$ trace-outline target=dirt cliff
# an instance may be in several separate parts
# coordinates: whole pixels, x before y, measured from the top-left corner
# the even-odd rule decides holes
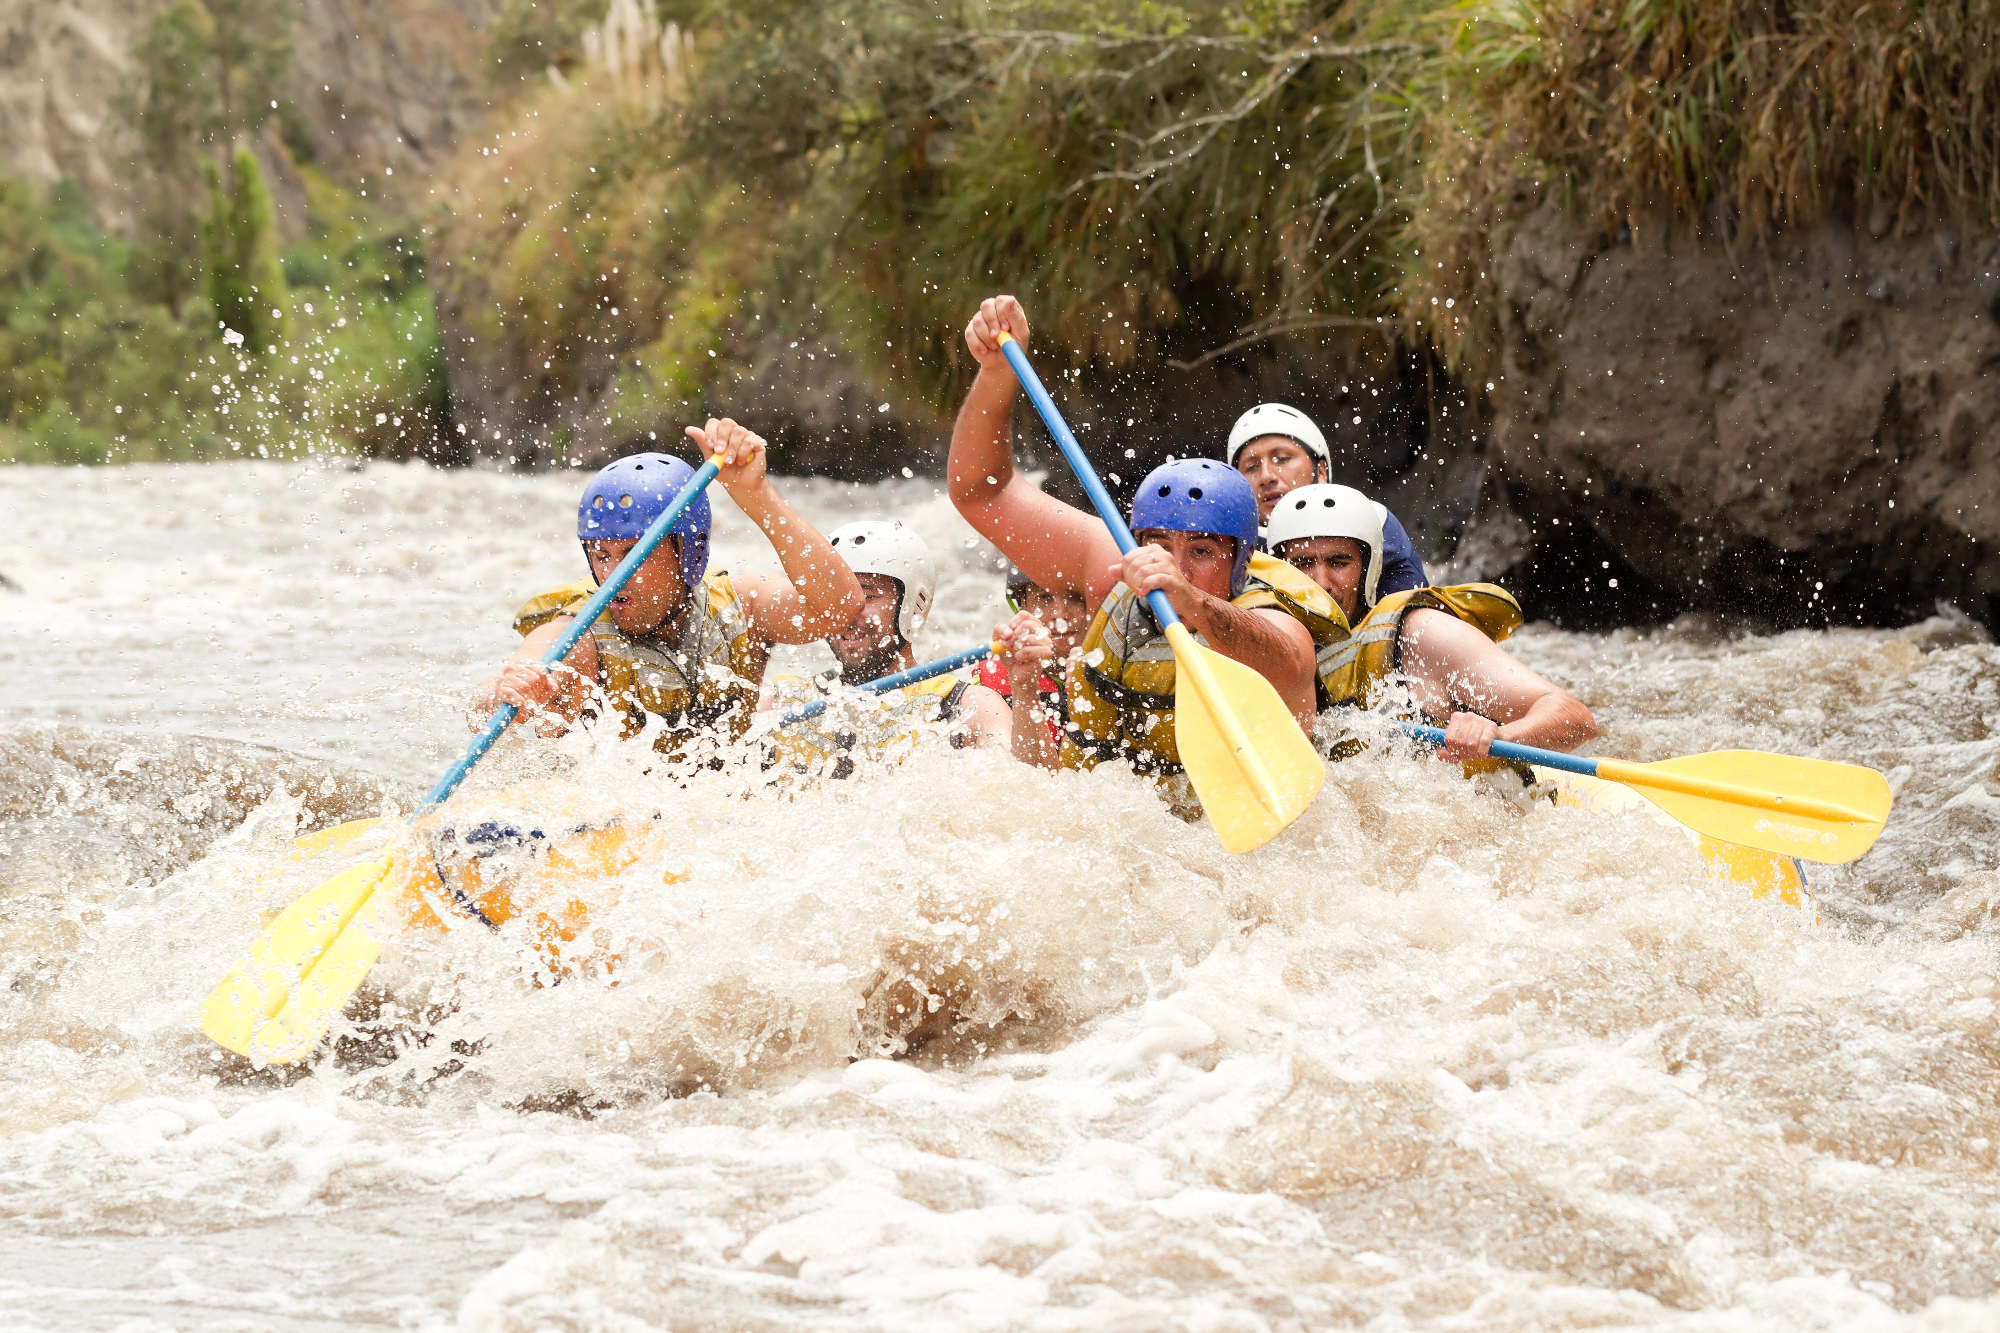
[[[2000,239],[1966,235],[1948,224],[1898,229],[1885,214],[1764,239],[1738,235],[1726,216],[1592,239],[1547,208],[1519,217],[1493,237],[1499,369],[1491,375],[1485,536],[1477,523],[1468,541],[1490,574],[1502,565],[1544,612],[1563,606],[1574,621],[1648,619],[1695,608],[1749,613],[1783,624],[1901,623],[1945,601],[1992,625],[2000,611]]]
[[[500,7],[495,0],[298,0],[293,35],[294,56],[280,89],[298,109],[318,161],[337,179],[416,202],[425,192],[410,188],[440,165],[486,104],[476,70],[485,45],[481,32]],[[66,177],[77,180],[106,226],[128,227],[144,211],[128,163],[132,144],[115,105],[132,69],[131,51],[164,0],[67,0],[58,4],[0,0],[0,123],[7,130],[0,148],[0,173],[44,186]],[[282,205],[297,192],[280,179],[273,184]]]

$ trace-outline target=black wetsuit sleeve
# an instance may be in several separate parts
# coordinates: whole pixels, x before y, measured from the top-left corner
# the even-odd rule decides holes
[[[1390,594],[1428,586],[1427,574],[1405,530],[1392,512],[1386,516],[1383,531],[1383,566],[1378,587],[1378,597]]]

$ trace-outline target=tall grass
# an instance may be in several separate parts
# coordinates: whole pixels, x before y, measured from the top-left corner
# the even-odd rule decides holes
[[[1422,182],[1411,193],[1409,247],[1431,259],[1408,267],[1400,298],[1416,324],[1426,325],[1432,296],[1477,297],[1486,239],[1501,216],[1544,199],[1559,199],[1579,226],[1604,232],[1653,218],[1710,213],[1710,229],[1728,236],[1810,225],[1837,213],[1877,218],[1877,229],[1948,223],[1988,230],[2000,225],[2000,7],[1980,0],[1791,0],[1466,0],[1436,15],[1438,52],[1407,90],[1425,109]],[[1445,340],[1477,357],[1490,350],[1488,329],[1466,342],[1463,327]]]

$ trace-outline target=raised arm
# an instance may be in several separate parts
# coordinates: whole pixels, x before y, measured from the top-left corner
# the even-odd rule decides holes
[[[1580,701],[1516,660],[1476,628],[1442,611],[1419,609],[1408,613],[1401,630],[1401,668],[1412,681],[1420,707],[1429,718],[1446,720],[1447,743],[1438,751],[1441,760],[1464,761],[1485,757],[1494,739],[1567,752],[1597,735],[1593,716]]]
[[[962,516],[1038,584],[1053,591],[1082,593],[1092,613],[1114,584],[1103,580],[1103,569],[1119,554],[1109,532],[1098,518],[1041,492],[1014,470],[1011,446],[1011,416],[1019,385],[1000,348],[998,336],[1004,329],[1025,347],[1030,332],[1020,303],[1012,295],[987,298],[966,328],[966,344],[981,368],[955,423],[947,466],[950,498]]]
[[[725,456],[717,476],[739,507],[759,526],[778,554],[786,579],[753,573],[734,580],[750,634],[763,644],[804,644],[821,640],[848,625],[861,606],[862,592],[850,568],[820,533],[796,513],[777,493],[766,476],[766,441],[730,419],[710,420],[705,428],[687,427],[687,433],[709,457],[721,449]]]

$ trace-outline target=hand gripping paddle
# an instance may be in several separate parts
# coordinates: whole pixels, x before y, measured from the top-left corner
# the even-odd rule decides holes
[[[1254,670],[1198,644],[1178,618],[1164,593],[1148,593],[1147,604],[1173,649],[1176,658],[1175,721],[1177,746],[1182,764],[1225,849],[1238,854],[1261,847],[1311,806],[1325,780],[1324,763],[1272,685]],[[1138,544],[1017,342],[1003,331],[998,337],[1003,353],[1123,554]]]
[[[397,853],[394,849],[333,878],[286,908],[252,946],[248,960],[212,991],[201,1011],[202,1031],[220,1046],[265,1064],[289,1064],[309,1055],[377,960],[381,948],[374,929],[377,890],[391,879]],[[667,539],[671,527],[717,475],[720,458],[706,460],[540,660],[545,667],[562,661],[649,556]],[[410,817],[411,822],[446,800],[519,713],[514,705],[504,703]]]
[[[1682,824],[1719,840],[1819,863],[1842,864],[1862,856],[1874,843],[1885,825],[1893,797],[1884,775],[1867,767],[1746,750],[1727,750],[1643,764],[1575,756],[1497,740],[1489,748],[1495,758],[1532,764],[1627,785]],[[1442,745],[1445,734],[1440,728],[1404,723],[1403,730],[1426,745]]]

